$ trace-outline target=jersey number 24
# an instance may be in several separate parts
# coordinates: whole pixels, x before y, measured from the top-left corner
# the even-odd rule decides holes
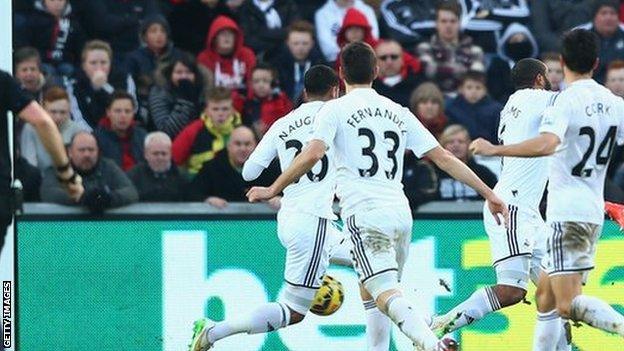
[[[596,142],[596,138],[594,129],[588,126],[580,128],[579,135],[587,135],[590,140],[589,145],[581,160],[572,170],[572,175],[579,177],[590,177],[594,169],[590,168],[584,169],[593,152]],[[601,141],[596,154],[596,165],[606,165],[609,161],[613,149],[617,128],[616,126],[611,126],[608,131],[604,139]]]

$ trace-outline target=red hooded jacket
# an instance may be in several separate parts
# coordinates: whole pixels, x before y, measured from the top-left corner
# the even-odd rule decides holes
[[[198,62],[206,67],[214,73],[215,84],[233,89],[242,89],[246,87],[256,63],[256,57],[252,50],[245,46],[243,34],[237,24],[230,18],[226,16],[219,16],[213,21],[206,38],[205,49],[197,55]],[[215,49],[215,39],[218,33],[225,29],[232,29],[236,34],[236,41],[233,55],[229,56],[223,56],[217,53]]]
[[[348,9],[343,20],[342,26],[337,36],[337,42],[339,47],[341,48],[348,43],[345,34],[348,28],[356,26],[364,28],[365,33],[363,41],[369,44],[374,48],[377,44],[377,40],[373,36],[372,32],[372,28],[369,23],[365,15],[354,7]]]

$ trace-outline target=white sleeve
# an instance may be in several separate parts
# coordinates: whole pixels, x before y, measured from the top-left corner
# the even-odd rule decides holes
[[[243,168],[242,172],[242,176],[245,181],[252,181],[258,178],[262,172],[266,167],[263,166],[259,164],[252,160],[247,160],[244,165]]]
[[[252,161],[266,169],[269,165],[277,155],[277,149],[274,142],[275,138],[274,137],[275,133],[277,124],[274,124],[267,132],[263,137],[250,156],[248,161]]]
[[[618,98],[617,105],[617,112],[620,118],[620,123],[619,123],[617,135],[616,142],[619,146],[624,144],[624,99],[620,98]]]
[[[419,158],[439,145],[438,141],[435,138],[422,124],[413,113],[406,108],[403,108],[406,124],[406,148],[411,149],[418,158]]]
[[[321,109],[317,113],[315,117],[313,134],[311,140],[319,140],[323,141],[328,149],[334,145],[334,139],[337,131],[338,125],[338,118],[335,112],[335,108],[332,108],[332,103],[325,103]]]
[[[543,117],[539,129],[539,133],[548,133],[555,134],[559,139],[562,144],[569,124],[570,113],[568,113],[564,99],[560,96],[555,101],[553,105],[546,108],[543,114]]]

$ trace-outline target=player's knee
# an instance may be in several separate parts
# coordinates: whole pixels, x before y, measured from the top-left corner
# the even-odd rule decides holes
[[[379,294],[379,295],[376,300],[375,299],[378,308],[382,311],[388,311],[388,303],[392,298],[394,296],[400,296],[402,295],[400,291],[395,289],[390,289]]]
[[[494,289],[501,305],[503,307],[514,305],[520,302],[525,298],[526,294],[526,290],[517,287],[501,285],[497,285]]]
[[[570,319],[571,317],[571,305],[567,302],[559,302],[558,300],[557,304],[556,309],[557,307],[557,313],[563,318]]]
[[[290,314],[290,318],[289,325],[291,325],[299,323],[305,318],[305,315],[292,310],[291,308]]]

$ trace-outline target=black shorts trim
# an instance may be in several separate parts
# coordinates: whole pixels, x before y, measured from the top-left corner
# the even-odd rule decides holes
[[[284,280],[287,284],[292,286],[295,287],[299,287],[311,289],[316,290],[320,288],[320,286],[316,287],[302,284],[296,284],[284,279]]]
[[[530,253],[520,253],[518,254],[510,255],[503,258],[497,260],[492,263],[492,266],[495,266],[500,263],[507,260],[515,257],[524,256],[532,256],[532,254]]]

